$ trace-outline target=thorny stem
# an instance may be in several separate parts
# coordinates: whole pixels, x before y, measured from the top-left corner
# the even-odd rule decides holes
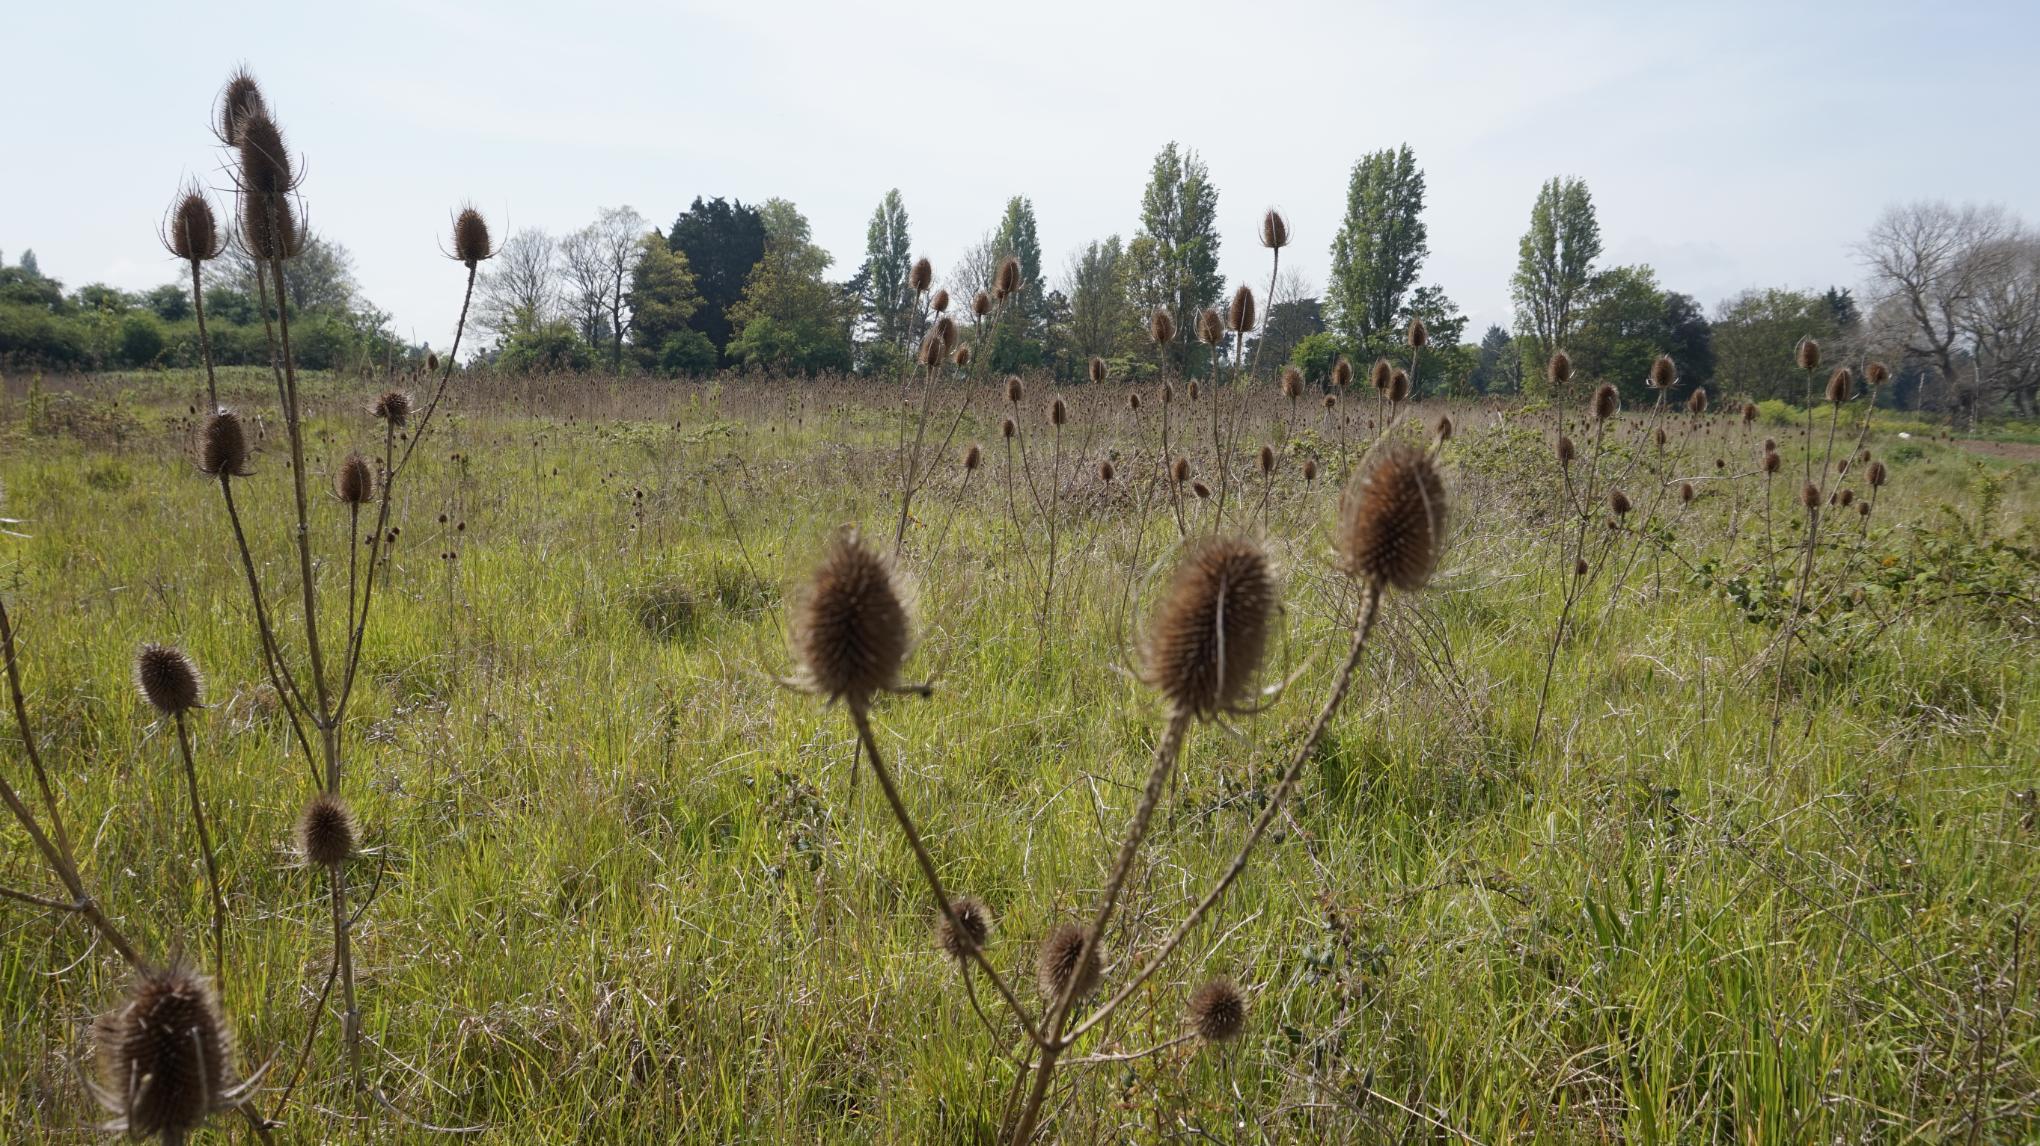
[[[201,260],[194,258],[190,260],[194,311],[200,343],[201,354],[206,370],[209,405],[208,415],[218,412],[219,405],[213,357],[210,349],[209,334],[204,311],[201,281]]]
[[[206,868],[213,910],[214,977],[216,981],[225,982],[225,957],[224,934],[227,911],[214,848],[204,813],[187,726],[183,712],[174,715],[176,735],[187,783],[189,803]]]

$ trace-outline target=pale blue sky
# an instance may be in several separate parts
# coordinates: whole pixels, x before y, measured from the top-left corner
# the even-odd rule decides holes
[[[7,0],[0,21],[11,91],[0,202],[0,249],[11,263],[25,246],[70,286],[96,280],[139,289],[174,277],[154,230],[182,177],[227,186],[207,125],[218,86],[237,62],[253,68],[306,164],[310,220],[353,250],[362,286],[411,335],[444,346],[458,303],[459,269],[438,257],[450,206],[472,198],[498,226],[572,230],[605,205],[629,204],[663,228],[697,194],[794,200],[847,276],[861,259],[865,222],[886,188],[902,188],[917,248],[943,268],[994,223],[1010,194],[1034,199],[1051,280],[1084,240],[1136,229],[1139,194],[1154,151],[1173,138],[1202,152],[1219,188],[1226,274],[1264,287],[1268,268],[1253,228],[1265,206],[1284,207],[1296,238],[1285,259],[1322,283],[1352,161],[1369,150],[1408,141],[1428,176],[1431,258],[1426,270],[1480,323],[1507,320],[1507,280],[1536,187],[1554,173],[1585,177],[1598,203],[1609,262],[1652,262],[1664,284],[1712,305],[1741,286],[1854,284],[1861,276],[1848,249],[1886,203],[1917,197],[1999,202],[2040,223],[2039,3],[1993,3],[1168,3],[1044,0],[999,4],[591,3],[97,4]]]

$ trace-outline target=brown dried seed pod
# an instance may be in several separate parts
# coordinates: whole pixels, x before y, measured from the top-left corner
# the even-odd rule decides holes
[[[1846,507],[1852,504],[1856,498],[1852,488],[1844,488],[1836,495],[1840,505]]]
[[[1584,577],[1589,571],[1589,566],[1584,558],[1580,558],[1575,561],[1574,572],[1576,577]]]
[[[1618,518],[1626,515],[1631,511],[1632,505],[1627,495],[1618,488],[1610,491],[1608,497],[1608,502],[1611,512]]]
[[[1065,425],[1068,419],[1068,409],[1062,397],[1058,396],[1052,399],[1049,409],[1049,419],[1052,425],[1059,427]]]
[[[932,310],[938,313],[943,313],[947,311],[950,303],[950,295],[946,288],[937,288],[930,299],[929,305]]]
[[[492,258],[495,252],[489,228],[484,218],[477,209],[470,205],[461,208],[455,218],[453,226],[453,257],[472,270],[481,262]]]
[[[1096,470],[1098,478],[1103,482],[1108,484],[1114,480],[1116,472],[1112,462],[1108,458],[1099,462]]]
[[[1436,567],[1443,546],[1447,521],[1447,503],[1443,480],[1428,453],[1404,442],[1382,446],[1370,465],[1357,472],[1341,496],[1339,550],[1341,568],[1350,576],[1408,592],[1422,588]]]
[[[1167,405],[1172,404],[1174,396],[1173,386],[1165,381],[1161,386],[1159,392],[1159,397],[1162,404]]]
[[[1385,393],[1389,389],[1394,371],[1392,365],[1384,358],[1377,358],[1370,370],[1370,383],[1377,391]]]
[[[287,196],[297,188],[297,180],[289,150],[278,125],[265,108],[256,108],[237,120],[238,186],[243,195],[259,198]]]
[[[1282,394],[1286,397],[1293,400],[1301,396],[1304,381],[1302,371],[1298,368],[1292,365],[1283,367],[1280,377]]]
[[[1087,376],[1092,384],[1102,384],[1106,378],[1106,364],[1102,357],[1093,355],[1087,363]]]
[[[1314,482],[1317,475],[1317,464],[1315,458],[1305,457],[1301,469],[1303,479],[1307,483]]]
[[[243,195],[239,202],[239,237],[242,248],[253,258],[268,260],[293,258],[300,253],[305,237],[290,196]]]
[[[1428,327],[1419,316],[1411,320],[1406,332],[1406,341],[1409,347],[1416,349],[1421,349],[1427,346],[1429,341]]]
[[[1045,999],[1059,998],[1067,989],[1072,999],[1082,998],[1095,989],[1102,971],[1101,951],[1095,946],[1088,959],[1084,958],[1085,930],[1076,924],[1064,923],[1052,930],[1040,949],[1037,960],[1037,986]]]
[[[1696,388],[1690,396],[1687,403],[1689,412],[1695,415],[1702,415],[1707,412],[1709,401],[1707,391],[1703,388]]]
[[[830,549],[814,574],[804,599],[799,603],[793,628],[794,649],[805,670],[807,683],[817,692],[831,699],[843,698],[854,706],[865,704],[875,692],[894,686],[912,640],[906,606],[889,562],[863,543],[854,530],[841,530],[833,537]]]
[[[211,203],[200,189],[194,185],[185,190],[171,209],[163,234],[164,245],[177,258],[195,263],[208,261],[218,256],[224,248],[224,239]]]
[[[1206,719],[1239,706],[1248,693],[1264,656],[1269,626],[1278,603],[1275,579],[1264,552],[1253,542],[1236,538],[1214,538],[1190,543],[1185,549],[1167,592],[1150,625],[1144,648],[1142,679],[1169,700],[1175,709]]]
[[[1197,380],[1192,379],[1187,382],[1187,395],[1189,400],[1193,402],[1197,401],[1199,397],[1199,384]]]
[[[1837,463],[1837,474],[1845,476],[1851,467],[1851,459],[1845,458]]]
[[[1682,504],[1690,504],[1696,496],[1696,490],[1690,481],[1682,481],[1680,487],[1679,494]]]
[[[1190,468],[1186,457],[1179,456],[1171,465],[1171,477],[1173,482],[1180,484],[1188,480],[1190,473]]]
[[[1757,406],[1753,403],[1746,402],[1743,406],[1741,412],[1742,421],[1746,424],[1751,423],[1755,420],[1759,412]]]
[[[143,698],[163,716],[176,716],[200,706],[202,690],[201,677],[195,665],[183,651],[174,647],[151,643],[143,645],[137,656],[134,673],[136,685]]]
[[[1129,411],[1138,412],[1141,407],[1141,399],[1138,392],[1129,392],[1127,396],[1127,404]]]
[[[932,332],[940,339],[942,350],[945,355],[957,345],[959,334],[958,326],[951,316],[943,314],[933,323]]]
[[[1654,430],[1653,438],[1655,446],[1661,449],[1666,445],[1667,440],[1667,436],[1663,428],[1659,427]]]
[[[1782,465],[1782,457],[1774,450],[1763,453],[1761,465],[1763,472],[1769,475],[1778,473]]]
[[[1017,375],[1009,375],[1006,380],[1006,397],[1009,403],[1018,404],[1024,397],[1024,386],[1021,378]]]
[[[1289,244],[1289,227],[1285,217],[1277,209],[1269,208],[1264,214],[1260,231],[1261,243],[1267,248],[1278,250]]]
[[[1208,1042],[1227,1042],[1239,1036],[1244,1029],[1247,1015],[1246,1000],[1238,987],[1228,978],[1216,978],[1206,982],[1191,996],[1187,1008],[1189,1024],[1199,1037]]]
[[[1590,402],[1590,413],[1595,420],[1604,422],[1615,415],[1620,409],[1619,393],[1611,383],[1603,383],[1595,391]]]
[[[1276,463],[1276,454],[1271,445],[1265,444],[1260,448],[1257,460],[1259,471],[1265,477],[1272,474]]]
[[[1448,414],[1441,414],[1434,425],[1434,433],[1437,440],[1442,443],[1450,441],[1454,432],[1454,423]]]
[[[1002,420],[1001,431],[1002,437],[1009,440],[1014,438],[1017,432],[1017,425],[1015,421],[1012,417],[1008,417]]]
[[[949,957],[961,962],[971,957],[972,953],[983,948],[989,936],[992,925],[992,914],[989,907],[980,899],[966,896],[952,901],[948,913],[937,912],[935,930],[938,945]]]
[[[1652,363],[1648,376],[1648,383],[1652,388],[1667,389],[1674,385],[1678,378],[1677,366],[1668,355],[1659,355]]]
[[[1019,259],[1013,255],[1008,255],[999,263],[994,280],[994,295],[1001,302],[1022,290],[1022,269]]]
[[[1555,445],[1555,454],[1561,466],[1568,466],[1576,459],[1576,446],[1569,436],[1560,434]]]
[[[951,357],[952,362],[959,367],[968,367],[971,360],[971,348],[967,345],[961,345],[956,348]]]
[[[1149,324],[1150,340],[1157,345],[1163,345],[1173,341],[1176,331],[1176,325],[1172,316],[1165,310],[1158,308],[1151,313]]]
[[[1873,361],[1867,364],[1865,372],[1867,384],[1872,387],[1880,386],[1889,380],[1890,373],[1888,367],[1881,361]]]
[[[1852,372],[1845,366],[1832,371],[1826,387],[1825,397],[1830,404],[1837,405],[1844,403],[1853,395],[1854,385]]]
[[[1819,367],[1821,359],[1820,347],[1817,341],[1811,338],[1804,338],[1798,343],[1795,353],[1796,362],[1799,368],[1809,372]]]
[[[1335,387],[1342,389],[1351,386],[1353,378],[1353,368],[1349,360],[1341,355],[1335,362],[1332,373],[1332,382]]]
[[[1322,396],[1321,403],[1324,409],[1328,411],[1334,409],[1337,403],[1337,399],[1335,395],[1329,393]]]
[[[974,316],[982,318],[989,314],[993,306],[993,300],[987,291],[980,289],[973,296],[971,302],[971,310]]]
[[[206,423],[200,450],[199,469],[206,475],[218,477],[247,477],[253,472],[247,466],[249,452],[241,419],[234,412],[223,409],[211,414]]]
[[[300,817],[296,830],[298,851],[307,864],[317,867],[330,867],[343,864],[354,854],[359,836],[356,822],[346,802],[336,794],[321,791],[307,804]]]
[[[1874,488],[1881,488],[1888,481],[1888,472],[1885,464],[1880,460],[1872,460],[1865,471],[1865,479],[1868,485]]]
[[[982,460],[982,453],[981,446],[977,443],[973,442],[967,449],[964,455],[963,466],[966,472],[973,472],[980,467]]]
[[[1221,343],[1224,337],[1224,319],[1215,308],[1206,308],[1199,315],[1197,332],[1200,342],[1210,346],[1215,346]]]
[[[1822,495],[1818,486],[1810,481],[1803,485],[1800,499],[1803,506],[1809,509],[1816,509],[1820,504]]]
[[[1547,379],[1555,385],[1562,385],[1571,379],[1573,368],[1569,355],[1563,351],[1553,353],[1547,365]]]
[[[248,1096],[233,1062],[232,1038],[209,980],[175,963],[166,969],[142,969],[122,1006],[95,1021],[93,1031],[100,1076],[90,1087],[97,1101],[116,1117],[106,1128],[168,1143],[186,1141],[213,1113],[239,1105]]]
[[[909,278],[910,288],[916,295],[926,293],[932,284],[932,264],[928,258],[923,257],[916,260],[912,266]]]
[[[1870,514],[1872,508],[1870,500],[1864,500],[1856,503],[1856,508],[1860,516],[1867,518]]]
[[[366,459],[358,453],[353,453],[346,458],[334,475],[334,489],[336,498],[344,504],[356,507],[366,504],[372,499],[374,490],[374,478]]]
[[[943,362],[946,352],[940,333],[932,329],[922,338],[916,357],[917,364],[927,369],[934,369]]]
[[[372,408],[372,413],[376,418],[386,421],[393,427],[401,428],[407,423],[411,410],[411,399],[407,393],[397,390],[390,390],[379,396]]]
[[[1411,389],[1410,376],[1403,370],[1399,368],[1392,371],[1388,392],[1388,397],[1391,403],[1398,404],[1408,399]]]
[[[266,105],[256,81],[245,68],[239,68],[231,75],[220,96],[214,132],[224,146],[237,146],[240,141],[240,126],[243,120],[258,112],[266,113]]]

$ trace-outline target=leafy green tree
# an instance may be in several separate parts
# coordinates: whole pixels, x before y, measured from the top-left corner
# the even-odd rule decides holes
[[[874,341],[903,346],[912,333],[914,299],[908,283],[912,262],[909,222],[900,191],[894,187],[883,197],[867,227],[866,259],[860,273],[865,312]]]
[[[1530,224],[1519,245],[1519,262],[1511,283],[1516,312],[1517,340],[1531,360],[1525,363],[1524,378],[1542,380],[1544,363],[1555,350],[1567,347],[1576,331],[1594,280],[1594,266],[1603,249],[1591,195],[1582,179],[1555,177],[1543,185],[1533,207]]]
[[[1315,297],[1301,297],[1276,302],[1268,307],[1260,336],[1266,343],[1255,352],[1273,362],[1290,361],[1295,348],[1306,338],[1326,330],[1322,313],[1321,300]]]
[[[359,289],[354,273],[354,259],[345,246],[315,231],[307,234],[300,254],[283,262],[286,300],[293,314],[320,312],[343,313],[356,306]],[[260,298],[254,263],[239,244],[229,243],[223,256],[215,263],[216,277],[253,298]]]
[[[1391,327],[1378,332],[1360,347],[1362,359],[1386,355],[1408,357],[1406,332],[1414,320],[1422,318],[1429,333],[1428,348],[1416,358],[1417,365],[1412,390],[1418,394],[1455,392],[1462,388],[1477,361],[1477,351],[1461,346],[1467,319],[1441,287],[1434,284],[1416,288],[1408,294]]]
[[[1071,257],[1066,273],[1066,289],[1060,292],[1067,305],[1066,340],[1071,358],[1086,361],[1093,356],[1111,359],[1118,356],[1129,341],[1137,321],[1127,290],[1130,268],[1120,236],[1113,235],[1102,241],[1093,241]]]
[[[498,358],[499,367],[514,373],[586,372],[594,363],[594,350],[571,321],[560,319],[541,323],[513,333]]]
[[[1338,336],[1329,332],[1318,332],[1307,336],[1298,341],[1290,353],[1288,361],[1302,370],[1308,383],[1319,386],[1328,384],[1337,361],[1344,352],[1344,347]]]
[[[1861,313],[1850,289],[1830,286],[1822,298],[1829,311],[1834,328],[1841,332],[1852,332],[1861,325]]]
[[[1176,321],[1177,341],[1171,352],[1179,368],[1188,368],[1194,356],[1188,350],[1195,345],[1195,318],[1201,309],[1215,304],[1224,296],[1224,281],[1218,268],[1219,238],[1216,226],[1217,189],[1210,182],[1207,168],[1194,151],[1181,150],[1173,140],[1156,156],[1142,199],[1140,231],[1129,249],[1134,273],[1134,294],[1139,307],[1166,309]]]
[[[135,311],[124,316],[121,323],[119,349],[120,357],[124,364],[137,367],[155,365],[166,349],[166,338],[162,325],[155,315],[146,311]]]
[[[1674,397],[1682,399],[1695,387],[1709,383],[1714,376],[1715,362],[1712,338],[1712,327],[1699,303],[1692,296],[1677,292],[1666,292],[1664,322],[1667,354],[1672,357],[1679,371],[1681,385]]]
[[[641,365],[667,372],[699,372],[692,358],[699,346],[708,346],[709,370],[714,366],[714,345],[687,324],[703,303],[684,255],[672,249],[663,235],[654,229],[640,237],[640,253],[633,266],[628,293],[630,340]],[[695,339],[675,341],[682,332],[695,335]]]
[[[193,316],[189,286],[182,283],[166,283],[147,292],[143,297],[143,303],[159,318],[166,322],[179,322]]]
[[[765,224],[757,209],[718,197],[708,202],[697,196],[688,211],[679,215],[667,237],[670,247],[685,256],[703,303],[689,321],[689,326],[703,333],[727,359],[726,349],[735,330],[729,313],[742,299],[753,270],[765,255]]]
[[[1836,333],[1833,310],[1822,296],[1784,288],[1744,291],[1720,304],[1711,327],[1715,380],[1725,396],[1740,396],[1755,399],[1779,398],[1797,403],[1805,401],[1805,377],[1793,366],[1797,345],[1803,338],[1828,339]]]
[[[1468,379],[1471,390],[1483,394],[1508,394],[1520,391],[1522,380],[1522,359],[1509,332],[1498,324],[1490,324],[1480,343],[1475,366]]]
[[[1367,345],[1402,324],[1406,297],[1414,287],[1428,250],[1426,227],[1422,219],[1426,181],[1406,143],[1398,148],[1370,153],[1355,163],[1350,176],[1345,216],[1332,244],[1330,280],[1324,296],[1329,327],[1354,345]]]
[[[1611,382],[1618,386],[1626,403],[1634,404],[1658,397],[1645,384],[1655,358],[1669,349],[1665,297],[1649,265],[1613,267],[1596,276],[1583,308],[1576,335],[1569,342],[1576,374],[1590,383]]]
[[[812,242],[809,224],[791,202],[774,198],[761,206],[758,213],[766,233],[765,252],[750,276],[743,297],[728,315],[740,332],[726,349],[726,357],[749,365],[808,373],[850,369],[849,310],[839,289],[823,277],[833,258]]]

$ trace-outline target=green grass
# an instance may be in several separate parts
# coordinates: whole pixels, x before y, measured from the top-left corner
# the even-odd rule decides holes
[[[1187,993],[1221,971],[1250,987],[1249,1033],[1237,1043],[1067,1071],[1054,1107],[1059,1140],[1695,1142],[2031,1140],[2040,1130],[2033,901],[2040,886],[2038,711],[2040,472],[1925,441],[1893,470],[1861,550],[1851,513],[1821,568],[1834,595],[1787,674],[1777,757],[1767,761],[1774,630],[1685,566],[1726,553],[1731,486],[1712,482],[1673,527],[1675,557],[1643,557],[1619,596],[1600,578],[1561,653],[1541,743],[1529,750],[1539,681],[1559,605],[1555,471],[1536,419],[1466,408],[1450,446],[1455,540],[1441,576],[1423,596],[1392,599],[1356,691],[1306,775],[1292,818],[1176,961],[1082,1053],[1138,1050],[1177,1034]],[[357,932],[371,1076],[413,1118],[503,1141],[983,1141],[1013,1076],[932,940],[928,895],[870,777],[852,787],[847,715],[783,686],[785,601],[839,523],[889,539],[895,501],[890,387],[650,384],[571,379],[465,388],[398,501],[401,536],[371,631],[347,788],[376,852],[353,870],[381,885]],[[288,1073],[329,956],[322,885],[290,855],[291,827],[311,788],[264,679],[217,491],[190,466],[187,380],[125,388],[126,430],[34,423],[19,393],[4,406],[6,512],[29,537],[3,540],[31,710],[94,887],[147,951],[205,956],[210,914],[167,729],[132,692],[131,656],[146,639],[181,643],[209,677],[196,750],[234,909],[225,993],[247,1066],[272,1061],[267,1110]],[[984,897],[998,917],[991,953],[1031,994],[1033,942],[1095,895],[1166,714],[1134,676],[1140,620],[1167,576],[1177,526],[1129,480],[1153,457],[1158,403],[1133,418],[1112,386],[1072,389],[1062,569],[1047,619],[1007,518],[1001,401],[985,392],[953,449],[982,439],[988,461],[962,494],[952,455],[917,508],[908,551],[923,636],[908,671],[937,681],[933,698],[882,701],[877,730],[951,888]],[[1266,713],[1196,730],[1109,944],[1107,987],[1170,930],[1225,864],[1324,690],[1358,597],[1329,567],[1335,481],[1305,487],[1291,463],[1274,480],[1264,532],[1287,587],[1269,678],[1302,675]],[[80,1141],[99,1117],[79,1082],[84,1020],[118,1001],[123,967],[75,921],[0,901],[0,1121],[25,1142]],[[354,1121],[332,1023],[286,1119],[298,1141],[444,1142],[386,1112]],[[240,496],[292,649],[302,645],[288,558],[287,460],[273,426]],[[364,386],[323,382],[311,439],[319,477],[373,434]],[[1746,469],[1754,448],[1725,420],[1689,444],[1686,473]],[[55,894],[13,821],[0,825],[0,885]],[[1309,408],[1290,440],[1337,475],[1339,440]],[[1777,492],[1781,575],[1799,535],[1794,481]],[[313,522],[325,553],[344,552],[345,511],[322,498]],[[1041,385],[1022,412],[1037,473],[1048,447]],[[1725,567],[1766,567],[1745,499],[1743,537]],[[1242,440],[1246,457],[1289,407],[1270,400]],[[1084,474],[1110,454],[1124,475],[1108,489]],[[250,416],[268,412],[254,384],[238,400]],[[0,764],[27,790],[18,744]],[[345,563],[320,572],[336,602]],[[247,1135],[220,1118],[206,1140]]]

